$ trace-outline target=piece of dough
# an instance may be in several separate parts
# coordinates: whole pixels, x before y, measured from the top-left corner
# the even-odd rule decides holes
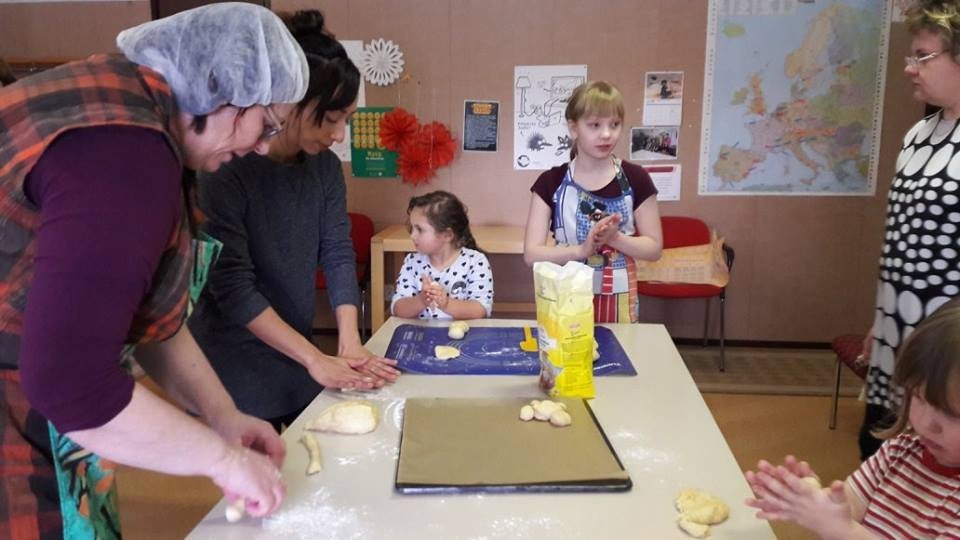
[[[243,518],[245,510],[245,504],[244,499],[241,498],[234,501],[227,506],[225,510],[225,514],[226,520],[230,523],[235,523],[239,521]]]
[[[345,434],[363,434],[368,433],[376,429],[378,422],[377,408],[369,402],[360,400],[352,400],[333,405],[324,410],[311,422],[305,428],[315,431],[326,431]]]
[[[572,417],[569,413],[562,409],[559,408],[550,415],[549,422],[553,425],[559,427],[565,427],[570,425],[572,421]]]
[[[680,492],[675,502],[677,508],[680,513],[680,518],[704,525],[713,525],[725,521],[729,516],[729,506],[721,499],[699,489],[685,489]]]
[[[319,445],[313,435],[305,431],[299,440],[305,447],[308,453],[309,460],[306,471],[306,475],[312,475],[322,471],[322,465]]]
[[[454,347],[438,345],[439,346],[435,346],[435,357],[440,360],[449,360],[454,359],[460,356],[460,350]]]
[[[469,330],[469,325],[464,321],[454,321],[450,326],[448,332],[448,337],[459,340],[464,338],[466,334]]]
[[[819,480],[814,476],[808,476],[801,479],[806,482],[816,489],[822,489],[822,486]]]
[[[548,421],[555,411],[562,410],[558,404],[549,400],[544,400],[533,406],[534,412],[534,416],[537,420],[544,421]]]
[[[710,527],[707,525],[700,524],[680,517],[677,522],[679,527],[687,534],[695,538],[704,538],[709,535]]]
[[[526,421],[533,419],[541,421],[548,421],[555,426],[560,427],[564,427],[569,426],[572,422],[572,416],[566,411],[567,407],[565,403],[548,400],[532,400],[529,404],[522,407],[520,413],[520,419]]]
[[[521,408],[519,418],[524,421],[531,421],[534,417],[534,408],[530,405],[526,405]]]

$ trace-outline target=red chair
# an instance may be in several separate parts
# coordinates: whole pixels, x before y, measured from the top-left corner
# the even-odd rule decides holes
[[[845,364],[850,369],[861,379],[866,379],[868,364],[862,357],[865,335],[844,335],[833,339],[832,344],[832,349],[836,355],[836,371],[830,418],[829,429],[835,429],[836,425],[840,383],[842,368]]]
[[[710,300],[715,297],[719,297],[720,309],[720,358],[719,367],[720,371],[725,371],[725,288],[704,284],[646,282],[640,281],[638,285],[638,293],[645,296],[663,298],[705,298],[706,303],[705,312],[703,345],[707,346],[710,309]],[[705,223],[697,218],[673,216],[663,216],[661,219],[664,249],[706,244],[711,242],[711,231]],[[728,269],[732,269],[735,252],[730,246],[724,245],[723,248]]]
[[[351,223],[351,238],[356,258],[356,267],[358,284],[361,295],[360,312],[360,332],[361,338],[365,338],[367,334],[366,327],[366,296],[370,277],[371,239],[375,231],[373,221],[367,215],[356,213],[348,213]],[[316,290],[323,290],[327,288],[325,277],[322,271],[318,269],[316,275]]]

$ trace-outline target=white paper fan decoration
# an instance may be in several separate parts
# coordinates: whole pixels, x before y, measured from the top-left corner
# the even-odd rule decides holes
[[[402,71],[404,63],[403,55],[398,46],[389,40],[377,39],[372,41],[364,47],[362,71],[365,79],[372,84],[380,86],[385,86],[396,81]]]

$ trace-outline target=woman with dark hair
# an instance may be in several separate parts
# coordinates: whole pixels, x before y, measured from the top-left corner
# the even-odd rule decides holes
[[[375,356],[362,346],[357,323],[359,295],[341,162],[329,148],[342,139],[356,105],[361,75],[340,44],[323,27],[323,14],[311,9],[284,18],[304,52],[310,69],[307,93],[287,119],[285,131],[272,140],[268,156],[252,155],[234,161],[200,181],[199,205],[206,218],[205,232],[223,243],[223,249],[189,325],[214,368],[241,410],[269,421],[278,431],[297,417],[323,387],[370,390],[398,377],[395,362]],[[309,340],[315,308],[315,276],[318,265],[324,272],[339,331],[339,347],[336,357],[322,352]]]

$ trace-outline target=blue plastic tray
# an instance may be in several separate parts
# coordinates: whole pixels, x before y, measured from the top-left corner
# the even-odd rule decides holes
[[[448,327],[430,327],[405,324],[398,326],[395,330],[385,356],[398,360],[399,368],[408,373],[429,374],[524,375],[540,374],[539,352],[523,352],[518,345],[524,338],[523,327],[471,327],[464,340],[452,340],[447,335]],[[600,357],[594,365],[594,375],[612,375],[635,376],[636,372],[624,350],[610,329],[602,327],[595,327],[595,337],[598,343]],[[434,358],[434,347],[438,345],[447,345],[460,349],[461,355],[456,359],[445,361]],[[532,324],[532,334],[536,338],[537,328]]]

